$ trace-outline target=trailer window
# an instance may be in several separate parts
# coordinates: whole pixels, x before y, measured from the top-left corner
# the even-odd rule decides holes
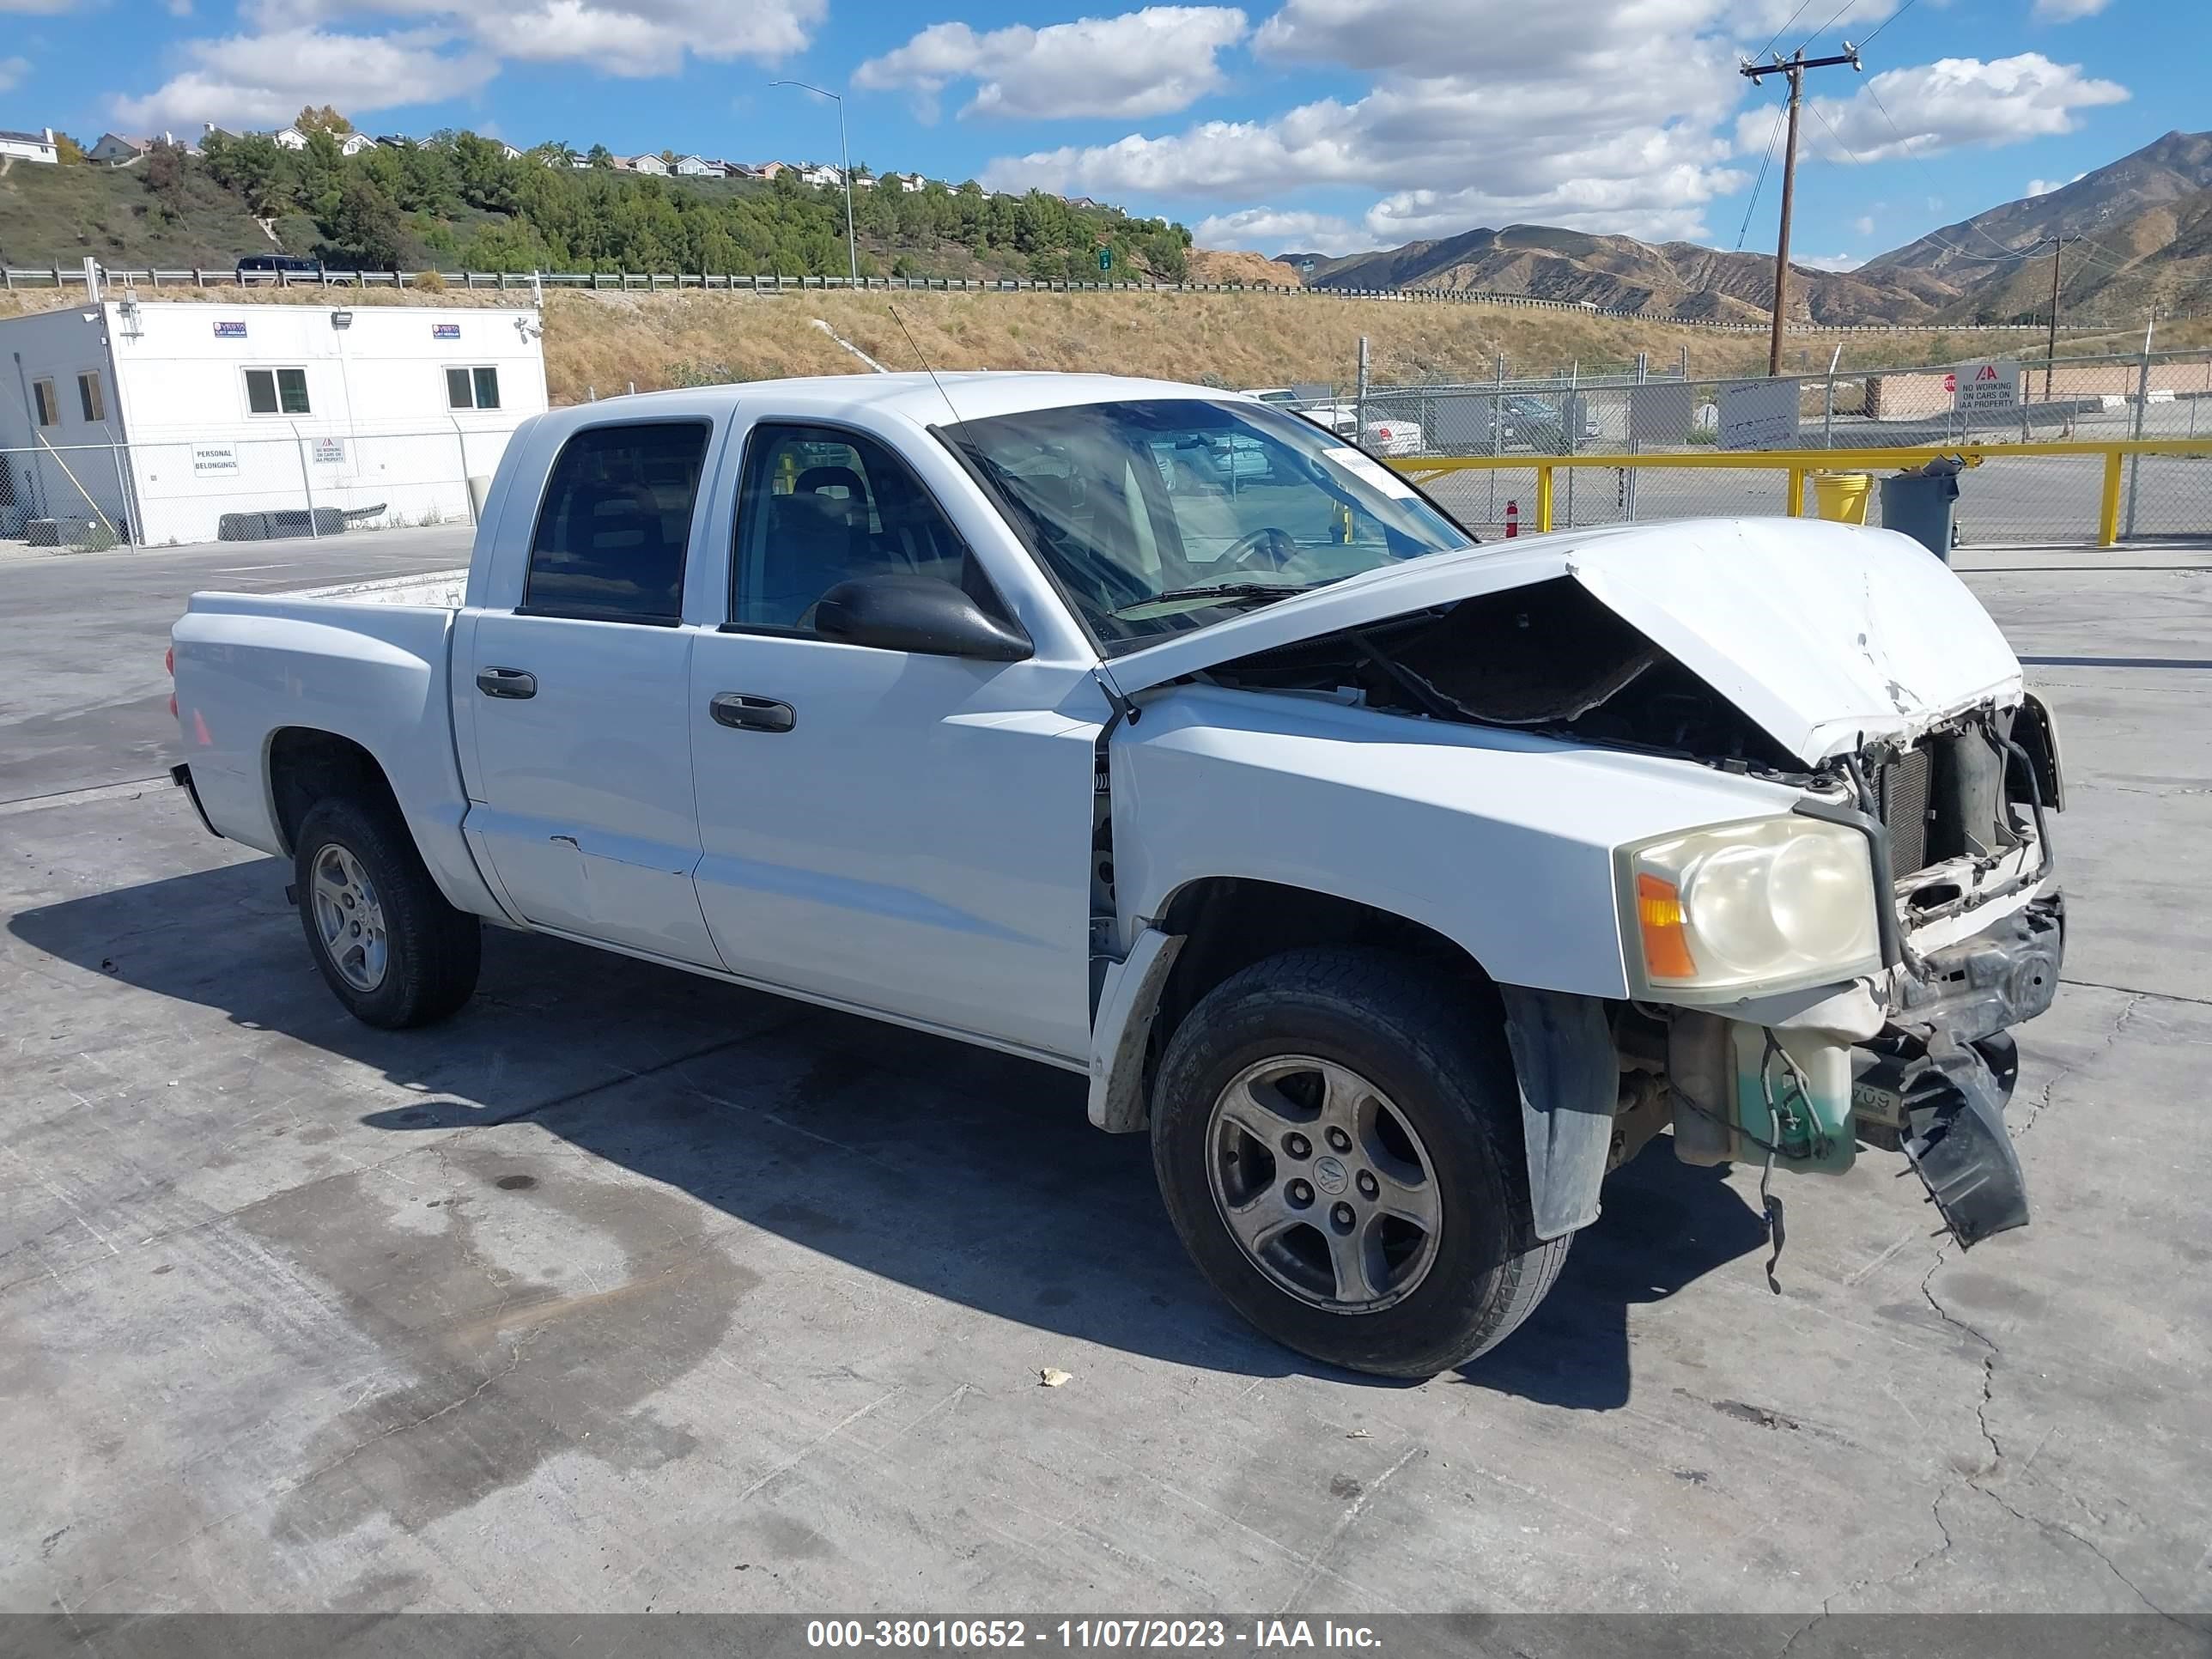
[[[312,412],[304,369],[298,368],[249,368],[245,371],[249,412],[255,415],[304,415]]]
[[[449,368],[445,371],[449,407],[453,410],[495,410],[501,407],[497,368],[480,365],[477,367]]]
[[[40,380],[32,383],[38,424],[42,428],[59,424],[58,404],[53,380]]]

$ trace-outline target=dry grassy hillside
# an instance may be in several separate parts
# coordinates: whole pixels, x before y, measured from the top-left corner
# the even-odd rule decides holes
[[[854,372],[862,367],[817,320],[892,369],[918,367],[914,349],[890,313],[894,304],[935,368],[1021,368],[1121,373],[1242,387],[1309,381],[1352,384],[1359,336],[1368,336],[1376,384],[1489,377],[1501,352],[1514,374],[1622,364],[1647,350],[1656,368],[1674,365],[1686,346],[1692,374],[1705,377],[1764,373],[1765,336],[1529,307],[1347,300],[1312,294],[787,292],[783,295],[555,291],[548,295],[545,340],[550,389],[556,404],[682,384]],[[1846,368],[1954,361],[1997,350],[2031,351],[2024,336],[1899,334],[1790,337],[1786,358],[1792,369],[1825,370],[1836,338],[1844,340]],[[345,304],[518,305],[526,295],[484,291],[346,293]],[[162,291],[161,295],[225,306],[331,302],[316,289]],[[71,303],[68,292],[24,290],[0,295],[0,316]],[[2161,346],[2212,341],[2212,322],[2160,331]],[[2126,349],[2133,343],[2118,339],[2063,342],[2061,352]]]

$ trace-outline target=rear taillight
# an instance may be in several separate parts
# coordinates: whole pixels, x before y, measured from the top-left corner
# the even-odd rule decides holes
[[[164,661],[165,670],[173,679],[174,671],[174,653],[173,645],[165,649]],[[173,719],[177,718],[179,713],[177,699],[173,691],[168,700],[169,712]]]

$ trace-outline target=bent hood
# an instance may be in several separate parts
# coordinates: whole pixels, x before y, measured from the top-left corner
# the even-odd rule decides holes
[[[1115,658],[1108,672],[1127,695],[1259,652],[1479,596],[1567,576],[1701,678],[1808,765],[1816,765],[1876,737],[1908,740],[1948,717],[1984,702],[2016,703],[2023,688],[2019,662],[1992,620],[1954,574],[1914,540],[1892,532],[1813,520],[1765,519],[1689,520],[1571,532],[1425,556],[1389,567]]]

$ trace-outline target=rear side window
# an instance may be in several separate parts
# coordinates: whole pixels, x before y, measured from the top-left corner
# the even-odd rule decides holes
[[[532,613],[671,625],[680,620],[684,569],[696,492],[710,428],[702,422],[662,422],[595,427],[575,434],[564,447],[552,471],[534,532],[523,605]]]

